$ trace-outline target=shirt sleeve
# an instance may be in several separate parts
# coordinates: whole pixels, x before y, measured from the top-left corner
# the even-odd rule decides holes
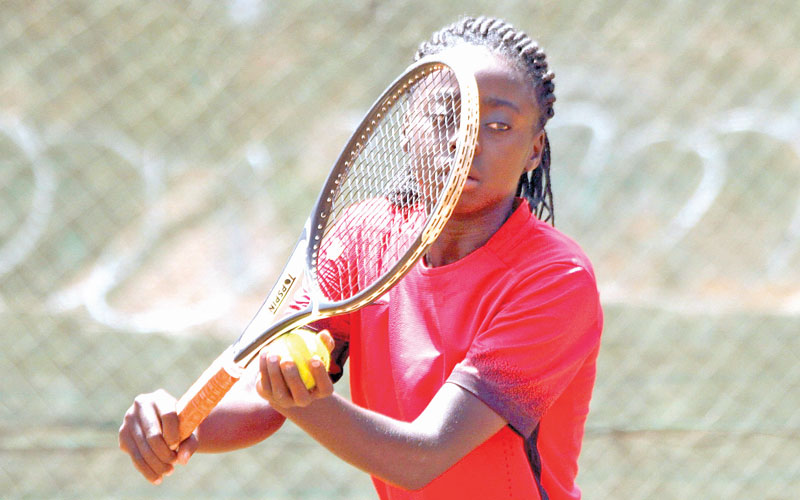
[[[496,313],[477,334],[464,359],[455,367],[448,380],[470,391],[505,419],[516,432],[527,438],[532,433],[541,417],[570,383],[586,359],[599,345],[602,322],[602,315],[595,279],[591,273],[582,267],[564,263],[552,265],[523,279],[506,294]]]

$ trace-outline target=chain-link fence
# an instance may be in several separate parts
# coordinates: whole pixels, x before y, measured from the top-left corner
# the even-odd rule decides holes
[[[368,477],[330,455],[290,425],[253,449],[219,456],[198,456],[157,488],[143,481],[116,447],[116,430],[134,394],[163,386],[178,395],[241,330],[275,277],[333,159],[372,98],[405,67],[419,41],[465,12],[503,16],[541,41],[556,73],[556,118],[550,123],[557,226],[580,241],[596,265],[608,322],[578,479],[587,498],[794,498],[800,488],[800,34],[800,7],[792,0],[767,2],[678,0],[657,2],[551,0],[495,2],[366,1],[338,2],[236,0],[176,2],[4,0],[0,8],[0,498],[374,498]]]

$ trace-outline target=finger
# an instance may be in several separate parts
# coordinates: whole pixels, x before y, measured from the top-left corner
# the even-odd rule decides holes
[[[131,407],[126,413],[123,419],[123,422],[118,431],[118,440],[119,448],[123,451],[127,453],[131,453],[131,445],[133,444],[130,440],[130,429],[132,416],[131,416],[133,408]]]
[[[267,368],[272,398],[270,401],[273,401],[280,406],[286,406],[291,404],[292,397],[289,389],[284,379],[280,364],[280,357],[276,355],[269,355],[267,358]]]
[[[187,464],[191,456],[192,456],[199,446],[199,442],[195,434],[192,434],[186,439],[181,443],[177,451],[177,460],[180,464],[185,465]]]
[[[293,360],[282,360],[280,366],[283,378],[288,388],[294,403],[298,406],[308,406],[312,401],[311,394],[303,381],[298,369]]]
[[[148,402],[141,402],[137,400],[135,403],[136,412],[142,433],[149,449],[157,458],[160,463],[169,464],[173,463],[177,457],[176,453],[171,449],[165,440],[162,430],[160,411],[155,394],[152,394],[153,400]],[[143,454],[147,460],[148,455]],[[153,469],[159,472],[158,468]]]
[[[309,362],[309,368],[316,382],[316,387],[312,394],[316,399],[329,396],[334,393],[333,383],[322,360],[315,354]]]
[[[327,349],[329,353],[332,352],[335,345],[335,342],[329,331],[326,329],[321,331],[320,331],[318,335],[320,339],[323,343]]]
[[[173,451],[177,450],[180,443],[180,438],[179,421],[177,413],[175,398],[162,389],[154,393],[154,403],[160,419],[160,428],[163,439],[169,450]]]
[[[267,400],[272,399],[272,390],[267,363],[268,363],[267,358],[268,354],[264,350],[259,357],[259,375],[256,384],[256,390],[261,397]]]
[[[171,473],[174,468],[171,463],[163,462],[151,449],[145,432],[139,424],[133,429],[133,442],[136,450],[137,460],[142,466],[138,467],[141,473],[149,480],[155,484],[160,484],[164,474]]]
[[[132,436],[128,433],[120,434],[120,448],[127,452],[135,468],[149,481],[155,484],[160,484],[161,480],[161,475],[152,470],[145,460],[141,453]]]

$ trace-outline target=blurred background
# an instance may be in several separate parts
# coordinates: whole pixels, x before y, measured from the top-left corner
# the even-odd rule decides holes
[[[144,481],[117,447],[117,429],[135,394],[161,387],[179,395],[246,324],[275,279],[338,151],[374,98],[410,61],[417,44],[464,13],[503,16],[541,42],[556,74],[556,116],[550,123],[557,226],[582,244],[595,264],[607,317],[597,383],[578,475],[585,498],[794,498],[800,486],[800,119],[800,8],[795,1],[691,0],[640,2],[617,0],[466,1],[386,0],[340,2],[228,0],[175,2],[3,0],[0,11],[0,498],[175,498],[374,499],[368,476],[336,459],[289,424],[269,441],[243,452],[198,456],[157,488]]]

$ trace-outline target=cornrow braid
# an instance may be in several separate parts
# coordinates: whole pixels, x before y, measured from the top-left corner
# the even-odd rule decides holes
[[[549,119],[554,116],[553,105],[556,99],[555,95],[554,74],[549,70],[545,52],[541,49],[537,43],[522,31],[516,29],[510,24],[500,19],[489,17],[466,17],[433,33],[430,39],[420,44],[414,58],[415,62],[425,56],[438,53],[448,48],[464,43],[484,47],[505,57],[527,76],[532,88],[540,114],[539,126],[543,128]],[[529,173],[523,174],[520,178],[516,194],[527,199],[532,210],[538,218],[554,225],[554,208],[550,177],[550,146],[546,135],[540,166]]]

